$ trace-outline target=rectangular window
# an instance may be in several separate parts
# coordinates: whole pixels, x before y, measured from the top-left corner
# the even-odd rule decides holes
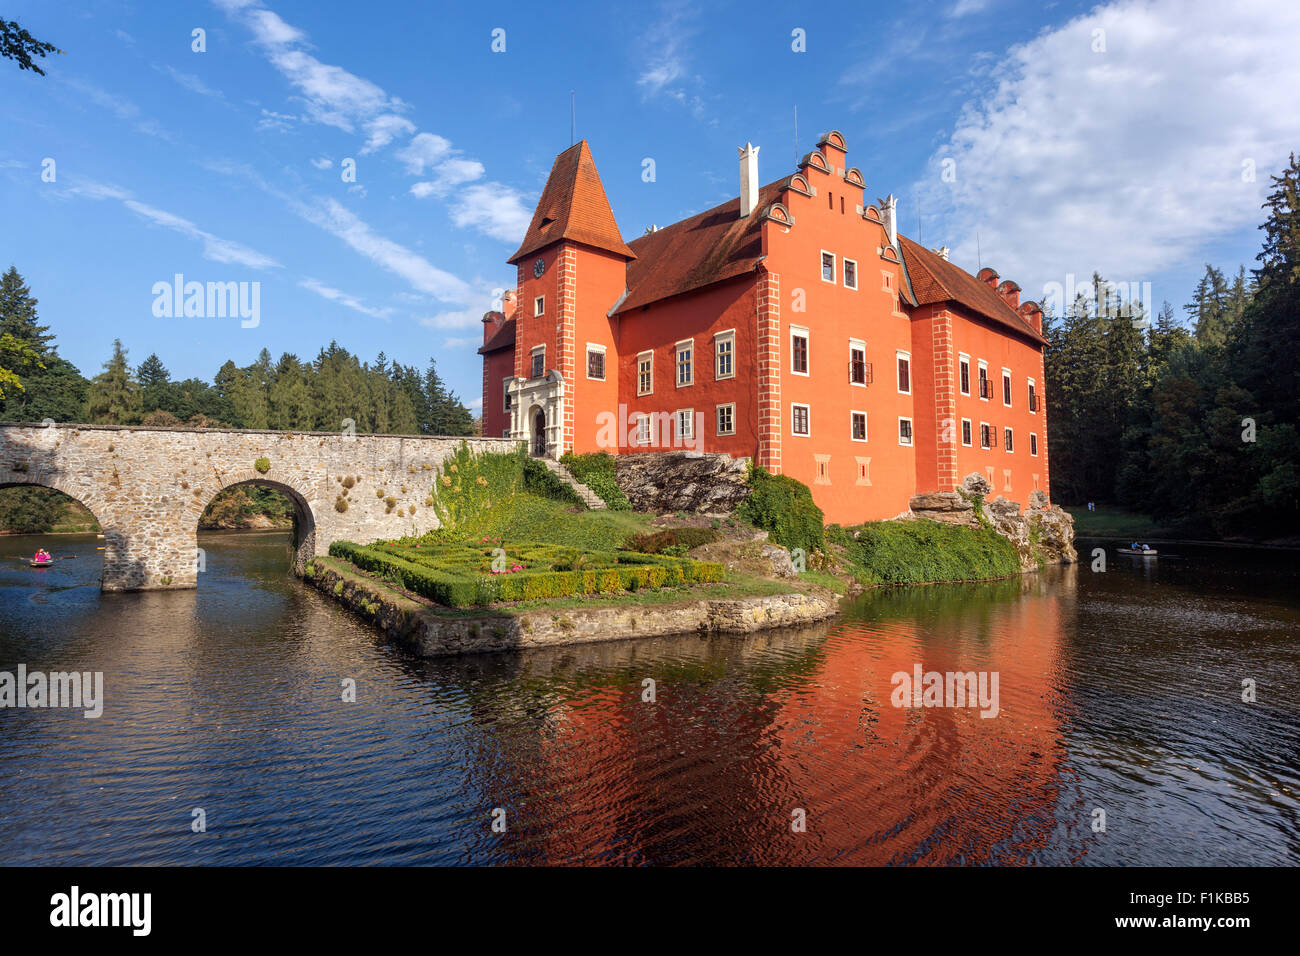
[[[791,326],[791,370],[793,374],[809,375],[809,334],[806,328]]]
[[[647,415],[641,414],[637,416],[637,443],[640,445],[646,445],[650,444],[651,436],[651,418]]]
[[[1012,391],[1011,372],[1006,369],[1002,369],[1003,398],[1004,406],[1010,407],[1012,404]]]
[[[793,435],[806,436],[810,435],[810,410],[808,405],[804,404],[792,404],[792,431]]]
[[[511,437],[511,432],[509,428],[504,429],[502,434],[502,438],[507,438],[507,439]]]
[[[991,448],[991,430],[989,425],[985,423],[980,423],[980,447],[986,449]]]
[[[677,387],[693,385],[693,340],[687,340],[676,344],[676,381]]]
[[[978,384],[979,396],[981,400],[987,400],[991,398],[991,386],[988,377],[988,371],[985,363],[980,362],[978,369]]]
[[[855,441],[859,441],[863,442],[867,441],[867,416],[865,412],[855,411],[851,411],[851,439]]]
[[[653,352],[644,352],[637,355],[637,383],[638,395],[644,395],[653,393]]]
[[[849,375],[851,384],[864,386],[870,383],[870,368],[865,360],[865,343],[859,340],[850,340],[850,352]]]
[[[911,446],[913,442],[912,420],[909,418],[903,418],[899,417],[899,445]]]
[[[844,285],[848,288],[853,289],[857,289],[858,285],[857,280],[857,262],[846,258],[843,262]]]
[[[509,391],[509,385],[513,377],[508,377],[502,380],[502,385],[504,398],[503,407],[505,411],[510,411],[512,407],[512,397]]]
[[[962,444],[968,447],[972,445],[972,420],[963,418],[961,421],[962,429]]]
[[[540,346],[531,350],[530,357],[530,378],[536,379],[542,377],[545,373],[545,346]]]
[[[1029,410],[1032,414],[1038,410],[1038,399],[1036,393],[1036,387],[1034,379],[1028,379],[1028,400]]]
[[[605,370],[606,351],[603,346],[594,345],[589,343],[587,347],[587,379],[604,381],[606,376]]]
[[[821,259],[822,279],[827,282],[836,283],[835,266],[835,255],[824,251],[821,254]]]
[[[1030,455],[1036,457],[1038,454],[1038,437],[1036,433],[1030,433]]]
[[[959,355],[959,362],[960,392],[965,395],[970,395],[970,361],[969,356],[963,355]]]
[[[1013,444],[1013,430],[1010,428],[1004,428],[1004,448],[1007,453],[1011,453],[1014,451]]]
[[[693,409],[684,409],[676,411],[677,438],[681,441],[686,441],[694,438],[693,433],[694,413]]]
[[[735,406],[733,402],[716,406],[716,435],[731,435],[735,433]]]
[[[901,351],[897,353],[898,375],[898,392],[905,394],[910,394],[910,354]]]
[[[544,296],[539,296],[535,298],[534,307],[534,316],[540,316],[544,314]]]
[[[734,378],[734,331],[720,332],[715,337],[715,379],[721,379]]]

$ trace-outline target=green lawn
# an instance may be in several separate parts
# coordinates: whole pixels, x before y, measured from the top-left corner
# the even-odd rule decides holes
[[[1064,507],[1073,516],[1076,537],[1114,537],[1132,539],[1155,538],[1170,536],[1169,529],[1161,527],[1151,517],[1112,506],[1098,506],[1095,511],[1089,512],[1085,504]]]
[[[604,551],[615,550],[625,545],[629,538],[648,529],[653,516],[627,511],[578,511],[571,505],[525,493],[512,495],[469,517],[454,527],[433,532],[421,540],[431,543],[478,542],[485,537],[502,538],[509,542],[539,542]]]

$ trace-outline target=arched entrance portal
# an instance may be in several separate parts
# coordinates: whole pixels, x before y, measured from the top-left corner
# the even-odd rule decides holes
[[[208,526],[200,530],[226,530],[251,527],[257,527],[256,523],[222,521],[219,514],[216,526],[211,526],[215,510],[214,506],[220,500],[231,501],[234,497],[230,493],[244,489],[261,488],[273,490],[287,499],[292,520],[292,560],[295,568],[302,571],[309,560],[315,556],[316,522],[309,504],[301,494],[288,485],[265,479],[256,479],[234,483],[223,488],[204,509],[198,522],[203,525],[205,515],[209,520]]]
[[[544,410],[536,406],[533,416],[532,455],[536,457],[545,457],[547,453],[546,418]]]

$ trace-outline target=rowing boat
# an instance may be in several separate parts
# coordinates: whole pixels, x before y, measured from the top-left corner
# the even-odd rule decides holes
[[[1146,557],[1155,557],[1159,552],[1155,549],[1144,550],[1125,548],[1116,548],[1117,552],[1121,554],[1136,555]]]

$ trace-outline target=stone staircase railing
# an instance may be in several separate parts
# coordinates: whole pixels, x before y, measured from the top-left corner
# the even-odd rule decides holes
[[[598,495],[585,485],[580,482],[560,462],[547,458],[542,458],[541,460],[547,469],[563,482],[572,488],[591,510],[603,510],[607,507],[605,502]]]

